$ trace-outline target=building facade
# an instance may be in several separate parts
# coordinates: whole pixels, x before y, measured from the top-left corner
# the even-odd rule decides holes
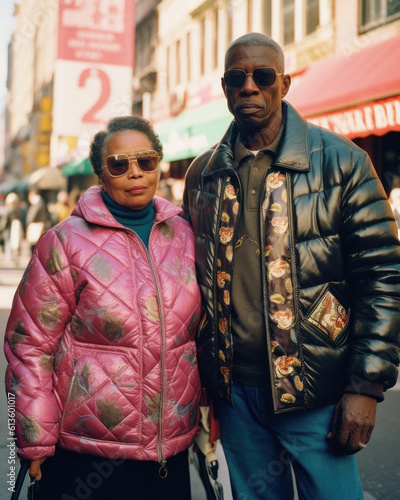
[[[49,164],[52,120],[52,87],[56,45],[56,32],[57,0],[25,0],[15,5],[15,26],[9,50],[8,89],[8,96],[6,112],[6,154],[5,163],[15,176],[21,177]]]
[[[232,118],[227,109],[220,82],[224,69],[224,55],[230,41],[247,32],[260,31],[270,35],[284,47],[286,69],[292,76],[292,86],[288,98],[305,116],[322,125],[334,129],[326,119],[325,113],[339,110],[343,113],[354,105],[367,104],[380,105],[380,98],[395,98],[400,95],[400,80],[394,68],[382,74],[378,71],[374,72],[373,63],[387,59],[388,46],[382,46],[386,57],[379,53],[379,43],[389,43],[392,59],[400,60],[400,3],[383,0],[207,0],[163,0],[158,4],[157,86],[150,96],[150,118],[155,124],[164,145],[166,159],[170,162],[170,176],[181,181],[192,158],[220,139]],[[392,187],[399,169],[400,148],[395,146],[399,141],[400,110],[395,99],[385,111],[387,116],[379,120],[387,125],[383,130],[374,126],[369,131],[366,123],[359,131],[354,120],[337,131],[349,137],[366,149],[372,157],[387,191]],[[331,76],[331,83],[328,90],[323,79],[331,60],[338,64],[341,73]],[[367,71],[365,62],[371,59],[368,65],[372,81],[363,78],[363,71]],[[317,110],[317,118],[313,109],[317,101],[316,96],[321,96],[321,108]],[[322,97],[330,92],[335,108]],[[353,96],[343,95],[348,86],[354,88]],[[340,77],[348,62],[346,73],[347,82]],[[383,91],[382,80],[387,80],[388,91]],[[362,95],[357,95],[358,88],[367,87]],[[312,85],[313,71],[317,75]],[[311,103],[304,98],[308,93]]]
[[[166,194],[179,202],[185,173],[192,158],[220,139],[232,118],[227,108],[221,85],[225,51],[232,40],[247,32],[260,31],[273,37],[284,48],[286,69],[292,76],[292,86],[287,97],[308,119],[346,135],[366,149],[371,156],[387,191],[399,182],[400,132],[400,71],[398,62],[400,58],[400,2],[386,0],[125,0],[135,6],[134,64],[132,78],[132,113],[141,115],[151,120],[160,136],[164,146],[163,180],[176,192]],[[53,155],[54,148],[52,114],[54,109],[53,94],[57,39],[57,15],[59,0],[20,0],[10,52],[9,73],[9,96],[6,114],[6,163],[15,175],[22,176],[49,163],[59,163],[59,154]],[[77,139],[72,137],[65,149],[74,150]],[[103,0],[107,5],[117,0]]]

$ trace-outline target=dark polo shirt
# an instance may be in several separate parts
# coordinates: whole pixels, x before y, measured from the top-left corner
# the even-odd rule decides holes
[[[269,146],[258,151],[256,155],[245,147],[238,136],[235,146],[235,164],[241,183],[241,209],[237,231],[237,236],[235,248],[231,299],[232,303],[232,329],[234,350],[233,359],[233,377],[234,381],[253,386],[265,386],[268,379],[268,365],[265,324],[263,311],[262,270],[265,265],[264,260],[264,252],[260,247],[261,243],[260,232],[260,212],[265,193],[264,185],[267,172],[274,158],[282,132],[282,127],[275,141]]]

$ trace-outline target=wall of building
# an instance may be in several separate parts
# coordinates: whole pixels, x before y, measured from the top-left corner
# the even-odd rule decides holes
[[[57,0],[21,0],[17,7],[15,25],[10,52],[9,75],[9,90],[7,110],[7,147],[6,151],[7,163],[11,164],[13,173],[20,176],[38,168],[49,164],[50,158],[52,88],[55,54],[57,48],[56,41],[56,33],[58,6]]]
[[[396,36],[400,33],[400,19],[387,22],[368,30],[360,30],[361,1],[335,0],[335,16],[336,20],[334,52],[338,55],[345,55]]]
[[[295,72],[307,67],[313,62],[334,53],[334,32],[335,28],[333,0],[320,0],[318,26],[311,34],[306,34],[306,0],[294,0],[294,38],[293,43],[285,45],[283,27],[286,19],[283,14],[281,0],[264,1],[260,0],[162,0],[158,7],[158,41],[156,55],[158,74],[157,87],[152,97],[151,110],[151,117],[156,123],[177,115],[185,109],[190,109],[223,96],[220,83],[224,68],[224,55],[230,41],[250,31],[267,32],[285,48],[287,71]]]

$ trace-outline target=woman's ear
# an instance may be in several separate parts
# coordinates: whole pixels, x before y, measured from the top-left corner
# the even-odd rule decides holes
[[[103,179],[103,175],[102,174],[99,178],[99,180],[101,184],[102,188],[104,192],[107,192],[106,188],[106,184]]]

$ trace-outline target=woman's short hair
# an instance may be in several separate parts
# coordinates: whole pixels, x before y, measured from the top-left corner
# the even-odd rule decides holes
[[[103,171],[103,156],[105,148],[110,138],[121,132],[130,131],[140,132],[148,138],[153,148],[159,155],[161,160],[163,157],[163,149],[159,138],[149,121],[138,116],[125,116],[114,118],[108,122],[106,130],[98,132],[94,137],[90,146],[89,159],[96,175],[100,177]]]

